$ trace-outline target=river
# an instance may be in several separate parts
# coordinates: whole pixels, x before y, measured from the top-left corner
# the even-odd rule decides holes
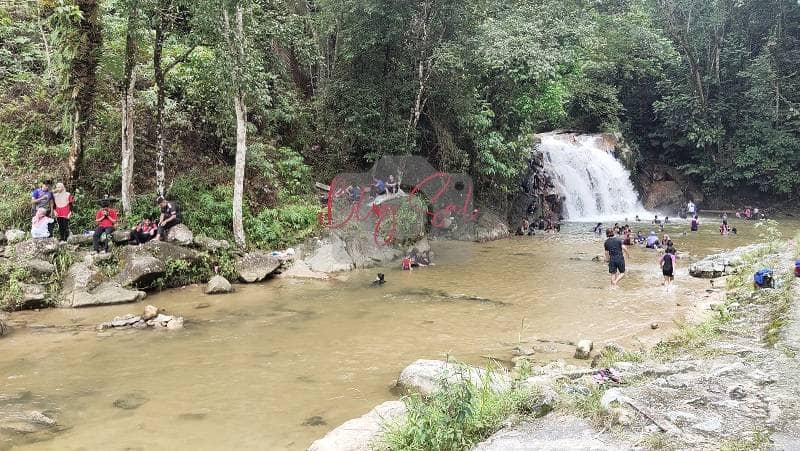
[[[590,259],[602,251],[602,240],[591,235],[591,224],[567,224],[560,234],[543,234],[482,244],[435,242],[436,266],[405,272],[393,267],[385,269],[387,284],[378,288],[368,287],[377,270],[357,271],[329,281],[278,278],[260,285],[238,286],[234,295],[206,296],[198,286],[151,295],[144,301],[186,318],[186,328],[176,331],[120,331],[97,334],[93,325],[125,313],[140,313],[144,304],[13,313],[12,322],[50,327],[17,327],[13,334],[0,340],[0,378],[3,394],[30,393],[32,407],[51,413],[66,429],[44,441],[29,443],[0,435],[0,448],[78,450],[111,449],[302,449],[344,421],[362,414],[382,401],[393,398],[390,386],[403,368],[417,358],[442,358],[447,355],[472,364],[486,364],[485,355],[506,359],[519,339],[537,345],[536,360],[571,359],[571,347],[545,341],[593,339],[597,346],[612,340],[629,347],[658,342],[691,308],[709,282],[687,276],[687,260],[679,261],[674,290],[661,288],[656,252],[639,248],[633,249],[621,290],[609,291],[606,266]],[[681,236],[689,227],[684,223],[666,226],[678,249],[697,257],[757,241],[759,231],[744,222],[732,220],[740,235],[723,237],[717,233],[718,220],[709,218],[698,233]],[[796,229],[797,220],[781,222],[786,235]],[[633,224],[635,230],[649,231],[649,225]],[[655,331],[650,326],[654,321],[662,326]]]

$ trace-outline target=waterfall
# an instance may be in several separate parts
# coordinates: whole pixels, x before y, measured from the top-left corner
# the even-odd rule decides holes
[[[637,214],[644,220],[652,220],[653,213],[646,211],[642,205],[631,181],[629,171],[615,158],[601,135],[586,135],[550,132],[538,135],[541,141],[538,147],[544,157],[545,169],[552,178],[553,183],[560,195],[564,196],[564,216],[569,221],[621,221],[624,217],[632,221]]]

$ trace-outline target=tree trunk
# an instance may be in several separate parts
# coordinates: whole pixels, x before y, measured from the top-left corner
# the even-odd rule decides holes
[[[134,29],[137,11],[134,4],[130,13],[126,38],[125,59],[125,71],[123,85],[122,100],[121,167],[121,197],[123,212],[127,215],[131,213],[132,183],[134,163],[134,111],[136,72],[136,61],[135,57],[137,45]]]
[[[233,202],[233,229],[235,241],[238,247],[244,248],[246,244],[246,240],[243,223],[243,199],[246,157],[247,150],[246,135],[246,108],[243,97],[241,93],[237,93],[234,98],[236,118],[236,147]]]
[[[246,238],[243,223],[243,201],[247,146],[246,124],[247,116],[243,90],[241,72],[245,63],[244,44],[243,13],[241,5],[237,3],[236,10],[236,28],[229,43],[233,44],[235,56],[234,79],[235,88],[234,103],[236,118],[236,149],[234,183],[234,190],[232,202],[233,212],[233,226],[234,240],[239,248],[246,248]],[[229,30],[229,21],[227,13],[223,10],[225,26]]]
[[[102,27],[100,21],[101,13],[96,0],[77,0],[77,4],[83,17],[78,26],[79,30],[79,44],[70,68],[69,83],[71,90],[72,115],[71,133],[72,141],[70,147],[67,164],[69,182],[74,182],[79,178],[83,157],[86,135],[89,128],[96,87],[96,71],[98,63],[99,52],[102,46]]]
[[[155,37],[153,47],[153,57],[154,79],[156,87],[157,96],[156,125],[156,182],[158,195],[163,196],[165,193],[165,153],[164,130],[164,105],[165,101],[164,84],[165,78],[162,63],[162,52],[164,40],[163,10],[159,7],[155,23]]]

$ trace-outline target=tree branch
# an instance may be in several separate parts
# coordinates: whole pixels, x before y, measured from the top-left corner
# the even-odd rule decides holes
[[[172,69],[178,64],[184,62],[193,51],[197,48],[198,44],[193,44],[192,46],[179,56],[172,62],[163,69],[164,76],[166,76],[168,72]]]

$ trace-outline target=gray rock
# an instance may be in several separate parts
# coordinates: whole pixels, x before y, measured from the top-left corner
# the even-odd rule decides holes
[[[173,330],[180,329],[184,327],[184,322],[183,317],[175,317],[168,322],[167,323],[166,328],[169,330]]]
[[[679,426],[682,426],[690,423],[694,423],[698,421],[698,417],[692,413],[680,411],[671,411],[666,414],[667,419],[671,422]]]
[[[607,433],[597,431],[588,420],[572,415],[557,412],[534,420],[526,420],[519,424],[507,427],[494,434],[485,441],[473,447],[471,451],[625,451],[633,448],[621,444]]]
[[[20,286],[23,292],[23,303],[33,303],[43,301],[45,300],[47,295],[46,288],[42,285],[37,284],[33,284],[21,283]]]
[[[112,235],[112,241],[116,244],[122,244],[126,243],[130,241],[130,230],[115,230]]]
[[[136,409],[140,407],[148,401],[148,398],[141,393],[135,392],[133,393],[128,393],[117,399],[113,403],[114,407],[126,410],[132,410]]]
[[[164,262],[146,252],[138,250],[138,247],[128,246],[123,252],[121,259],[122,268],[116,280],[123,286],[129,286],[146,287],[153,283],[156,279],[163,276],[166,271],[166,266]]]
[[[86,246],[92,245],[93,241],[93,235],[77,234],[73,234],[68,237],[67,243],[71,245]]]
[[[28,259],[26,260],[19,260],[14,263],[14,265],[29,272],[33,277],[43,277],[48,276],[54,273],[56,269],[54,265],[48,261],[39,259]]]
[[[314,250],[310,257],[306,258],[306,262],[313,272],[330,273],[353,270],[354,265],[347,252],[344,241],[340,239],[337,235],[332,235],[330,242],[324,244],[320,247]]]
[[[742,256],[746,254],[760,250],[765,244],[756,244],[737,248],[731,251],[721,253],[709,256],[689,266],[689,272],[691,276],[703,278],[714,278],[735,273],[743,263]]]
[[[593,341],[584,339],[579,341],[575,348],[574,358],[579,359],[589,359],[593,348]]]
[[[167,236],[167,241],[182,246],[189,246],[193,244],[194,239],[192,231],[184,224],[178,224],[169,229]]]
[[[36,259],[49,261],[51,256],[59,249],[59,244],[57,239],[53,238],[38,238],[34,239],[31,239],[17,243],[14,247],[14,258],[19,261],[30,259]]]
[[[5,234],[5,239],[8,245],[12,245],[22,241],[25,239],[26,234],[24,231],[17,229],[10,229],[5,231],[4,236]]]
[[[41,412],[37,411],[32,411],[27,414],[27,419],[29,422],[45,426],[52,426],[56,424],[56,421]]]
[[[103,275],[96,267],[92,266],[84,261],[80,261],[72,265],[68,270],[63,280],[61,293],[63,298],[71,298],[73,293],[77,291],[88,291],[93,289],[99,285],[103,280]]]
[[[512,382],[508,375],[501,373],[490,373],[485,370],[444,361],[419,359],[408,366],[401,372],[397,385],[409,391],[417,392],[425,396],[429,396],[441,390],[443,381],[452,384],[458,384],[466,380],[478,385],[482,384],[485,379],[489,378],[490,387],[496,391],[504,391],[510,389]]]
[[[232,287],[229,281],[222,276],[218,275],[214,275],[208,282],[205,289],[205,294],[220,294],[229,293],[232,291]]]
[[[276,271],[281,264],[279,260],[264,252],[254,252],[235,259],[235,268],[241,280],[247,283],[252,283],[261,281],[271,274]]]
[[[406,413],[406,405],[401,401],[387,401],[377,406],[366,414],[358,418],[348,421],[331,431],[322,438],[312,443],[307,451],[370,451],[380,447],[378,443],[387,426],[400,420]]]
[[[742,372],[745,368],[744,364],[740,362],[735,362],[731,364],[717,365],[712,368],[710,372],[712,377],[719,377],[731,374],[737,372]]]
[[[225,250],[229,250],[231,246],[229,242],[225,240],[217,240],[201,235],[194,238],[194,244],[201,249],[210,252],[216,252]]]
[[[146,292],[126,289],[122,287],[117,283],[112,281],[107,281],[102,283],[90,291],[73,291],[70,298],[65,298],[63,306],[70,307],[79,307],[114,304],[134,302],[141,300],[146,296]]]
[[[158,308],[152,305],[147,305],[144,309],[144,314],[143,312],[142,318],[144,321],[148,321],[154,318],[158,315]]]
[[[155,257],[164,262],[171,260],[182,260],[188,263],[195,263],[199,261],[200,255],[197,251],[171,243],[162,241],[152,240],[140,247],[137,246],[138,249],[142,249],[154,257]]]
[[[691,425],[692,428],[702,432],[711,433],[719,431],[722,427],[721,419],[717,418],[709,418],[702,422],[696,423]]]

